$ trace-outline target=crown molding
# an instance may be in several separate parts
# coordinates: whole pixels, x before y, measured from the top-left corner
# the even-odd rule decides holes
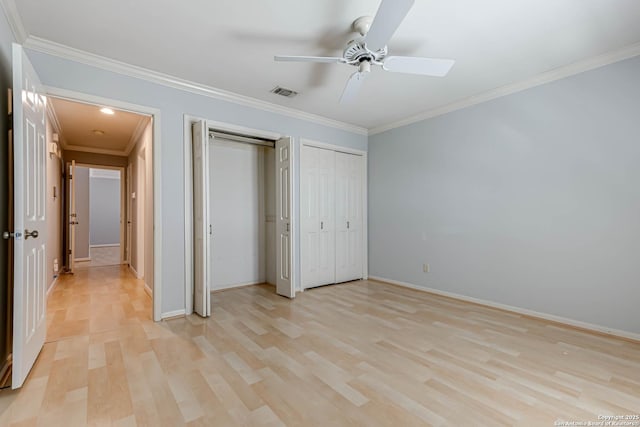
[[[17,43],[23,44],[28,37],[28,33],[26,31],[24,27],[16,5],[14,0],[0,0],[0,5],[3,10],[8,23],[11,30]]]
[[[449,113],[495,99],[578,74],[640,55],[640,42],[625,47],[545,72],[528,79],[494,89],[439,107],[435,108],[413,116],[381,126],[369,129],[369,135],[373,135]]]
[[[26,48],[120,74],[140,79],[196,94],[290,117],[366,136],[368,132],[366,128],[335,120],[242,95],[144,68],[94,54],[34,36],[28,36],[23,44]]]

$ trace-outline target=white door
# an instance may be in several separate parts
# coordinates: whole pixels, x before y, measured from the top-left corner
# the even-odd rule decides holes
[[[209,280],[211,276],[210,265],[210,225],[208,207],[209,182],[208,171],[208,131],[205,121],[200,121],[192,125],[193,143],[193,189],[194,229],[194,311],[202,317],[210,317],[210,291]]]
[[[349,271],[347,257],[349,237],[347,224],[348,220],[349,176],[349,155],[342,153],[336,153],[336,172],[335,176],[336,182],[335,205],[336,219],[336,237],[335,241],[336,245],[335,258],[336,278],[336,282],[341,282],[348,281]]]
[[[331,150],[319,149],[318,162],[318,218],[319,222],[318,275],[318,285],[331,284],[336,282],[335,271],[335,152]]]
[[[13,83],[14,175],[14,213],[15,217],[14,258],[13,359],[12,388],[16,389],[22,386],[44,344],[46,333],[46,228],[46,101],[38,77],[20,45],[13,44]]]
[[[77,218],[76,208],[75,175],[75,161],[72,161],[68,166],[68,170],[67,175],[68,179],[69,199],[69,211],[67,241],[67,246],[68,250],[67,257],[67,265],[70,273],[74,273],[75,259],[75,243],[76,227],[78,223]]]
[[[275,146],[276,154],[276,263],[276,288],[277,294],[291,298],[295,297],[294,281],[292,279],[292,223],[291,219],[292,215],[292,195],[291,191],[292,175],[292,139],[288,137],[277,141]]]
[[[343,282],[362,278],[362,244],[362,181],[362,156],[336,152],[336,282]]]
[[[300,192],[301,220],[301,281],[304,288],[335,283],[335,155],[333,151],[303,145],[301,153],[301,188]]]
[[[309,146],[303,145],[301,149],[300,158],[300,217],[301,239],[301,257],[300,261],[301,273],[301,283],[303,289],[319,284],[319,261],[319,236],[318,199],[318,161],[319,149]]]

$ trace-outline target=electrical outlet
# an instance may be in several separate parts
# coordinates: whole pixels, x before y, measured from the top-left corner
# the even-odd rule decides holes
[[[430,271],[430,265],[428,263],[424,263],[426,264],[423,264],[423,272],[425,273],[429,273]]]

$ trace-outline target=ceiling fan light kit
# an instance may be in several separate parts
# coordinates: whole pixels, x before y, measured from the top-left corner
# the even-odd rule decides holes
[[[352,23],[352,27],[361,37],[348,42],[342,57],[286,56],[274,56],[275,61],[292,62],[340,63],[358,67],[358,71],[352,74],[346,84],[340,102],[347,103],[355,99],[365,77],[371,70],[371,65],[381,66],[384,71],[439,77],[446,76],[454,64],[455,60],[445,59],[412,57],[400,56],[387,56],[388,52],[387,44],[414,4],[415,0],[382,0],[375,17],[364,16],[357,19]]]

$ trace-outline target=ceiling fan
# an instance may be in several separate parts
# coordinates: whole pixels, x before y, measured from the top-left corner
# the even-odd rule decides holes
[[[441,77],[446,76],[454,64],[455,60],[445,59],[397,56],[388,56],[387,44],[413,5],[416,0],[382,0],[378,10],[374,18],[363,16],[353,22],[352,27],[361,37],[348,42],[342,57],[290,56],[274,56],[275,61],[297,62],[332,63],[341,63],[359,67],[357,71],[350,76],[341,96],[340,103],[347,103],[354,100],[366,76],[371,70],[371,65],[381,66],[385,71],[416,74],[428,76]]]

